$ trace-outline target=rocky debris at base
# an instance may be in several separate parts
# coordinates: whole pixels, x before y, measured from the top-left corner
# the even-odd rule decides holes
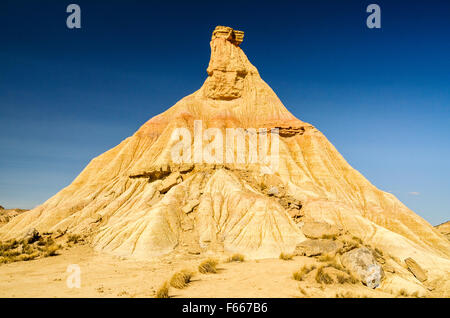
[[[361,280],[363,284],[371,288],[375,288],[379,286],[384,275],[383,269],[373,256],[373,252],[369,249],[365,247],[361,247],[352,250],[346,253],[341,256],[341,261],[345,268],[349,270],[352,274]]]
[[[410,272],[421,282],[423,282],[427,280],[427,276],[424,270],[419,266],[415,260],[411,258],[408,258],[404,260],[407,267]]]
[[[309,239],[304,241],[297,245],[295,250],[295,254],[301,256],[315,256],[327,254],[335,254],[344,246],[341,242],[328,239],[321,239],[313,240]]]

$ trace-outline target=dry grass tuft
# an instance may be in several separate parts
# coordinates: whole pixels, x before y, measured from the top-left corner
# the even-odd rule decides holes
[[[347,283],[352,284],[356,284],[360,281],[354,277],[355,276],[348,274],[350,275],[338,275],[340,274],[336,275],[336,278],[339,284],[343,284]]]
[[[335,282],[334,281],[331,276],[326,273],[323,271],[324,267],[323,266],[318,269],[318,270],[315,278],[317,283],[331,284]]]
[[[157,291],[155,297],[156,298],[169,298],[169,284],[166,280]]]
[[[234,254],[226,260],[228,261],[226,262],[244,262],[245,258],[245,256],[241,254]]]
[[[186,270],[182,270],[182,271],[176,273],[171,277],[170,281],[170,285],[175,288],[182,289],[186,287],[191,281],[193,274],[191,271]]]
[[[200,264],[198,268],[199,272],[203,274],[212,273],[217,273],[217,269],[216,267],[218,263],[218,261],[214,259],[210,258],[208,259],[207,259]]]
[[[306,291],[305,289],[304,289],[300,286],[298,287],[300,292],[306,297],[309,297],[309,295]]]
[[[367,296],[364,296],[356,295],[352,293],[349,291],[345,292],[336,293],[335,297],[338,298],[364,298]]]
[[[289,253],[284,253],[282,252],[279,257],[280,259],[285,260],[292,260],[294,255]]]
[[[293,273],[293,279],[298,281],[302,281],[306,275],[312,271],[316,268],[314,265],[310,267],[309,267],[305,265],[300,270]]]
[[[328,254],[322,255],[317,258],[319,261],[324,262],[328,262],[336,260],[334,259],[336,258],[331,255]]]

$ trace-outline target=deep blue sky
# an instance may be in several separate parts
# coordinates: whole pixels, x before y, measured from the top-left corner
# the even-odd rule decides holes
[[[41,203],[70,183],[92,159],[131,135],[147,120],[199,88],[205,79],[210,52],[209,41],[215,25],[225,25],[246,31],[242,47],[265,81],[272,87],[289,110],[300,119],[313,124],[324,133],[351,165],[378,187],[394,194],[412,209],[434,225],[450,219],[450,1],[353,1],[347,0],[270,2],[256,1],[151,2],[147,1],[2,1],[0,8],[0,206],[30,208]],[[80,4],[82,12],[82,30],[66,29],[66,6],[71,3]],[[378,30],[366,28],[366,8],[369,3],[379,3],[382,11],[382,28]]]

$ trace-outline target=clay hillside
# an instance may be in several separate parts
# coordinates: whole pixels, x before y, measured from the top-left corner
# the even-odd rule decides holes
[[[262,79],[241,48],[244,33],[227,27],[216,27],[210,43],[211,56],[204,85],[191,95],[185,97],[161,114],[150,119],[135,133],[110,150],[92,160],[72,183],[38,207],[14,218],[0,229],[0,240],[22,237],[34,228],[38,233],[81,234],[96,251],[128,258],[147,260],[163,255],[176,254],[241,253],[248,259],[278,258],[282,252],[303,255],[317,255],[323,252],[351,251],[347,241],[353,239],[365,250],[355,250],[362,259],[368,250],[379,259],[378,263],[387,265],[384,271],[374,266],[365,277],[382,279],[387,269],[398,273],[389,280],[392,285],[410,286],[422,290],[438,288],[449,292],[450,262],[450,242],[445,236],[389,193],[379,190],[348,164],[336,149],[317,128],[293,116],[281,102],[275,93]],[[244,128],[246,145],[252,142],[254,135],[277,128],[279,133],[279,159],[275,170],[265,169],[266,164],[258,161],[207,163],[203,161],[176,163],[173,159],[173,150],[181,139],[173,137],[175,129],[184,128],[193,136],[199,120],[202,124],[201,129],[218,128],[225,137],[227,128]],[[351,260],[358,255],[348,255],[341,262],[352,268]],[[250,154],[247,145],[244,151],[246,159]],[[270,148],[276,139],[268,139]],[[203,147],[208,147],[207,137],[203,142]],[[232,155],[238,155],[239,150],[232,150]],[[192,149],[197,146],[193,138]]]

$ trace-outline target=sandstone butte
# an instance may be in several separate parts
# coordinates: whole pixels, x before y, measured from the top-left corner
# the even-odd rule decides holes
[[[208,76],[200,89],[179,101],[166,111],[150,119],[136,133],[105,153],[93,159],[72,183],[41,205],[14,218],[0,229],[0,240],[19,237],[34,228],[41,232],[65,232],[87,235],[90,243],[96,250],[121,256],[146,259],[167,253],[190,249],[244,253],[249,259],[278,257],[281,252],[292,252],[298,244],[306,239],[301,229],[304,220],[329,223],[360,238],[367,244],[401,260],[411,257],[425,270],[430,281],[435,280],[447,286],[450,275],[450,242],[426,221],[405,206],[393,195],[378,189],[351,167],[321,132],[313,126],[294,117],[285,107],[271,88],[262,80],[256,67],[252,65],[240,47],[244,36],[243,32],[220,26],[215,29],[210,43],[211,56],[207,72]],[[279,169],[273,175],[263,175],[258,164],[232,164],[218,165],[196,164],[175,164],[171,161],[172,133],[175,128],[184,127],[193,132],[194,120],[202,120],[203,127],[230,128],[236,127],[279,128]],[[275,189],[275,196],[267,192]]]

